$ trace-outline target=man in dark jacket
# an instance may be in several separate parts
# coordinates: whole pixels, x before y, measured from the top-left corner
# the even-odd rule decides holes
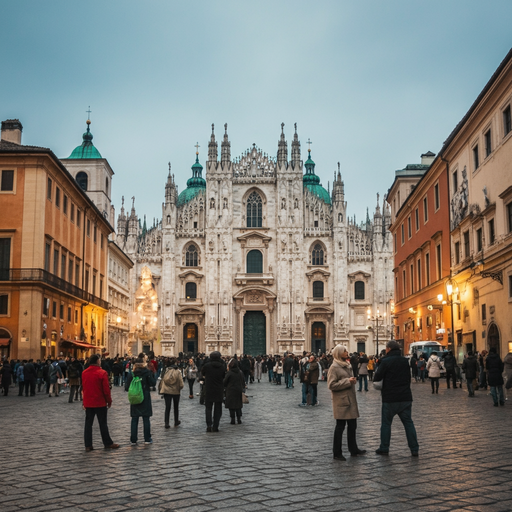
[[[477,378],[479,366],[478,359],[474,356],[472,351],[469,351],[467,355],[462,364],[462,369],[465,373],[469,397],[474,397],[473,380]]]
[[[283,365],[284,381],[285,379],[286,388],[292,388],[292,381],[291,374],[293,370],[294,361],[293,359],[293,355],[291,354],[287,354],[286,358],[284,360]]]
[[[31,359],[25,364],[24,369],[25,395],[27,397],[30,391],[30,396],[35,396],[36,383],[37,377],[37,372],[34,364],[33,363],[33,359]]]
[[[381,441],[380,447],[375,452],[380,455],[388,455],[391,435],[391,426],[394,416],[398,415],[404,427],[408,443],[412,456],[418,456],[419,447],[415,428],[412,418],[412,405],[411,378],[408,360],[401,355],[400,345],[395,341],[387,341],[386,346],[386,355],[382,360],[374,376],[373,383],[382,381],[382,408]]]
[[[496,347],[491,347],[487,356],[485,365],[487,372],[487,378],[495,408],[499,405],[504,406],[505,404],[503,385],[504,384],[503,375],[504,364],[497,353]]]
[[[206,413],[207,432],[218,432],[220,419],[222,415],[222,406],[224,387],[223,382],[226,371],[225,365],[221,358],[220,352],[215,351],[210,354],[210,361],[203,365],[201,372],[204,380],[204,386]],[[213,416],[212,422],[212,410],[214,407]]]
[[[452,351],[448,351],[444,357],[443,361],[446,372],[447,389],[450,389],[450,379],[452,380],[454,389],[457,388],[457,380],[456,371],[457,363],[455,358],[453,355]]]

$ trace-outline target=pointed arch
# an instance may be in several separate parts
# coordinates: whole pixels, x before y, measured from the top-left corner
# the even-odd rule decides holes
[[[198,246],[194,242],[190,242],[185,245],[184,254],[184,262],[185,266],[190,267],[196,267],[200,265],[200,252]]]

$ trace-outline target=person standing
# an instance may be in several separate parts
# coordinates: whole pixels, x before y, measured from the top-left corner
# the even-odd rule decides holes
[[[292,387],[291,380],[291,374],[293,370],[293,355],[289,353],[288,353],[285,358],[283,364],[283,371],[285,384],[287,389],[291,388]]]
[[[486,359],[487,381],[489,385],[495,408],[499,405],[503,406],[505,405],[503,385],[504,384],[503,375],[504,364],[497,353],[496,347],[491,347]]]
[[[12,370],[11,366],[7,360],[5,360],[2,367],[0,369],[0,378],[1,386],[3,389],[3,395],[8,397],[9,386],[10,388],[12,377]]]
[[[101,367],[101,355],[95,354],[89,358],[89,366],[83,371],[82,376],[83,407],[86,412],[84,435],[85,449],[87,453],[93,450],[93,446],[92,427],[94,422],[94,418],[97,416],[102,439],[105,449],[115,449],[119,448],[119,444],[115,444],[110,437],[107,422],[107,412],[112,403],[108,375]]]
[[[283,364],[281,360],[281,359],[276,357],[276,362],[273,371],[275,376],[276,384],[277,385],[281,385],[281,380],[283,373]]]
[[[370,356],[368,362],[367,367],[368,373],[368,377],[369,381],[372,381],[373,380],[373,376],[375,369],[375,361],[374,356]]]
[[[364,383],[365,392],[368,392],[368,359],[365,353],[361,353],[360,355],[358,367],[358,373],[359,387],[358,391],[361,392],[363,383]]]
[[[356,438],[357,419],[359,415],[355,390],[355,386],[357,379],[353,375],[353,370],[349,360],[349,354],[346,347],[342,345],[337,345],[333,350],[332,354],[334,359],[332,364],[329,369],[327,379],[328,387],[332,394],[333,414],[336,421],[333,444],[333,458],[339,460],[345,461],[346,459],[342,453],[342,437],[346,425],[348,427],[347,434],[348,449],[353,457],[366,454],[366,450],[360,450],[357,445]]]
[[[413,353],[410,359],[410,365],[412,377],[415,381],[416,382],[418,382],[419,378],[418,377],[418,361],[417,357],[415,353]]]
[[[474,355],[472,351],[468,351],[467,355],[462,364],[462,368],[465,373],[468,391],[468,397],[475,397],[474,391],[473,382],[477,377],[479,366],[477,359]]]
[[[37,377],[37,373],[36,368],[33,362],[33,359],[29,359],[28,363],[25,364],[24,372],[25,392],[25,396],[28,397],[30,392],[30,396],[35,396],[36,385]]]
[[[228,371],[223,380],[223,385],[225,389],[225,407],[229,409],[231,421],[231,424],[235,424],[235,415],[238,423],[241,424],[242,409],[243,405],[242,394],[245,387],[245,382],[244,377],[238,367],[237,360],[232,358],[228,365]]]
[[[70,390],[70,394],[68,402],[78,401],[79,397],[80,378],[82,371],[82,367],[79,361],[72,357],[70,363],[68,367],[68,375]]]
[[[247,385],[249,382],[249,380],[251,368],[251,363],[249,359],[247,354],[244,354],[241,361],[240,365],[244,376],[245,382]]]
[[[51,397],[52,389],[56,397],[58,397],[60,392],[58,380],[63,378],[63,374],[60,366],[56,360],[49,366],[48,372],[49,384],[50,382],[49,391],[49,397]]]
[[[374,383],[382,381],[382,405],[380,441],[380,446],[375,452],[380,455],[389,455],[391,432],[391,427],[394,416],[398,415],[404,427],[409,448],[413,457],[418,456],[419,448],[416,431],[412,418],[412,406],[411,377],[408,359],[401,355],[400,345],[396,341],[392,340],[386,343],[386,355],[382,359],[374,376]]]
[[[220,419],[222,415],[222,404],[224,387],[223,382],[226,371],[224,362],[222,361],[220,352],[215,351],[210,354],[210,358],[209,362],[205,363],[201,371],[204,381],[204,395],[207,432],[218,432]],[[212,409],[213,411],[213,421],[212,418]]]
[[[450,379],[453,383],[453,388],[456,389],[457,387],[457,377],[456,370],[457,364],[456,359],[453,355],[452,351],[448,351],[445,356],[443,360],[444,367],[446,371],[447,389],[450,389]]]
[[[179,408],[180,394],[181,390],[184,386],[182,374],[177,366],[177,362],[175,358],[171,358],[169,365],[165,369],[162,377],[160,391],[164,397],[165,403],[164,421],[166,429],[170,428],[169,417],[170,419],[171,401],[172,401],[174,408],[174,426],[176,427],[180,425],[179,414]],[[193,365],[193,361],[191,358],[190,360]],[[193,397],[193,394],[188,398]]]
[[[27,360],[22,360],[16,369],[16,379],[19,387],[19,391],[18,396],[23,396],[23,391],[25,387],[24,380],[24,368],[26,361]]]
[[[428,372],[428,376],[431,382],[432,390],[432,394],[438,394],[439,384],[439,380],[441,373],[442,363],[438,357],[436,351],[433,351],[428,361],[426,368]]]
[[[141,403],[137,404],[130,404],[131,428],[131,433],[130,440],[132,446],[137,446],[138,430],[139,418],[142,417],[143,421],[143,426],[144,444],[148,445],[152,443],[150,419],[152,412],[151,389],[156,386],[156,379],[155,372],[147,367],[142,358],[138,358],[134,364],[133,371],[125,383],[125,391],[128,391],[132,380],[136,377],[140,378],[143,392],[143,399]],[[149,366],[153,366],[150,361]]]
[[[255,362],[255,378],[259,384],[262,377],[262,369],[263,365],[262,364],[262,360],[261,356],[257,356]]]
[[[487,390],[488,382],[487,384],[487,379],[486,360],[488,352],[486,350],[482,350],[478,358],[479,362],[480,371],[479,374],[479,388]]]
[[[186,376],[189,387],[189,399],[193,399],[194,398],[193,389],[194,383],[197,377],[198,369],[193,359],[191,358],[190,357],[188,365],[186,369]]]

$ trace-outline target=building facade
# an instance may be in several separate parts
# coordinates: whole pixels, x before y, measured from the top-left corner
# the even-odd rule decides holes
[[[129,214],[122,206],[117,223],[117,243],[134,262],[130,286],[135,292],[132,316],[131,351],[149,350],[170,355],[182,352],[210,352],[218,349],[224,354],[245,353],[256,354],[329,350],[338,343],[346,343],[351,351],[360,350],[373,353],[378,332],[368,328],[367,311],[387,313],[386,320],[378,325],[381,343],[390,336],[390,310],[393,293],[393,264],[389,209],[378,204],[372,218],[361,224],[347,217],[347,204],[339,166],[335,173],[332,194],[321,186],[311,155],[303,163],[296,127],[289,159],[283,124],[275,159],[253,145],[239,157],[232,159],[226,124],[219,157],[213,124],[204,176],[198,153],[186,189],[179,194],[170,170],[165,186],[162,219],[149,228],[140,222],[133,202]]]

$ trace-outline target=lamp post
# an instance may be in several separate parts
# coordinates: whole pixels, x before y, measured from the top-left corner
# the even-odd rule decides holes
[[[380,312],[378,308],[376,313],[372,318],[372,312],[370,308],[368,308],[367,313],[367,319],[372,322],[376,322],[376,338],[375,351],[375,355],[378,356],[379,329],[379,321],[381,326],[384,322],[385,321],[386,313],[380,314]]]
[[[438,300],[444,305],[450,305],[451,327],[451,333],[448,339],[449,348],[453,351],[455,351],[454,336],[454,325],[453,304],[460,304],[460,302],[453,300],[453,295],[458,292],[458,283],[451,277],[446,281],[445,285],[447,300],[444,300],[443,294],[438,294]]]

